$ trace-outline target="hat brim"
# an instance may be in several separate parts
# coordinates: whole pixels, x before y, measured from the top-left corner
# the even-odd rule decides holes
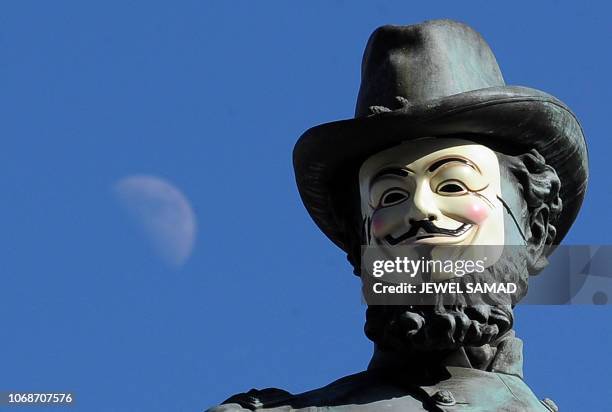
[[[478,142],[505,153],[520,153],[535,148],[556,171],[561,181],[562,212],[556,225],[557,233],[555,244],[560,243],[575,219],[584,197],[588,178],[588,156],[583,131],[576,117],[567,106],[549,94],[530,88],[515,86],[502,86],[471,91],[417,104],[407,105],[397,110],[364,117],[337,121],[316,126],[306,131],[294,146],[293,161],[297,184],[304,205],[315,222],[328,238],[345,251],[348,245],[343,228],[336,217],[347,205],[334,205],[334,188],[338,187],[340,176],[346,176],[346,169],[358,167],[371,155],[405,141],[427,136],[464,135],[478,136]]]

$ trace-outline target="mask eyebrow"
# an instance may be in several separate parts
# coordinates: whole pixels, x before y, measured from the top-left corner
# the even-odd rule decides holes
[[[381,170],[375,174],[371,180],[371,182],[373,182],[377,179],[385,175],[393,175],[401,177],[407,177],[410,172],[409,170],[397,167],[389,167]]]
[[[432,164],[431,165],[428,169],[429,173],[433,172],[442,166],[447,163],[454,162],[459,162],[465,164],[480,173],[480,172],[472,163],[465,159],[457,157],[448,157],[450,158],[445,158],[437,161]]]

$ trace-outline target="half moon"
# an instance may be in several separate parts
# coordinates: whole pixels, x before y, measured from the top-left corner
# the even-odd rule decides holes
[[[195,215],[189,201],[183,193],[171,183],[161,178],[149,175],[135,175],[120,179],[114,186],[114,192],[121,203],[142,228],[158,254],[165,262],[172,266],[179,267],[188,259],[191,254],[195,240],[197,227]]]

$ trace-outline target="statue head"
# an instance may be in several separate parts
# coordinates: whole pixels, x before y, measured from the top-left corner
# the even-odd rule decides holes
[[[316,126],[303,133],[294,150],[294,165],[298,187],[306,208],[318,226],[338,246],[346,252],[356,275],[363,275],[361,262],[364,246],[392,254],[395,247],[410,245],[427,247],[432,253],[450,246],[503,245],[482,273],[470,273],[461,280],[513,280],[519,287],[509,298],[471,306],[465,299],[424,306],[369,306],[365,333],[381,347],[393,350],[440,350],[491,343],[512,328],[512,307],[526,294],[529,276],[539,273],[546,265],[548,255],[567,233],[581,205],[588,176],[586,145],[581,127],[573,113],[559,100],[536,89],[506,85],[494,56],[484,39],[467,25],[447,20],[437,20],[411,26],[384,26],[375,31],[368,42],[362,63],[362,80],[354,118]],[[434,272],[430,279],[437,282],[449,281],[449,276]]]

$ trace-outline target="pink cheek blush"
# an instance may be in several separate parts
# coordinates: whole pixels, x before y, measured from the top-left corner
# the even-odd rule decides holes
[[[468,205],[465,216],[469,219],[476,224],[480,224],[488,217],[489,213],[487,209],[480,203],[473,203]]]
[[[371,223],[372,233],[376,236],[377,236],[384,230],[385,226],[385,221],[379,216],[374,216]]]

